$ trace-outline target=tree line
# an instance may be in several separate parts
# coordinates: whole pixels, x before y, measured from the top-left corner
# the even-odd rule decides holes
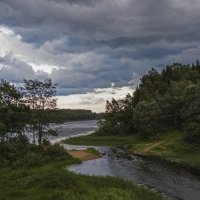
[[[75,109],[57,109],[55,110],[49,110],[48,113],[49,118],[52,123],[61,123],[67,121],[84,120],[98,120],[103,118],[103,113],[97,113],[90,111],[92,110]]]
[[[105,120],[100,123],[99,134],[134,134],[146,139],[150,139],[157,138],[169,131],[174,130],[180,130],[187,133],[186,140],[191,142],[200,143],[200,64],[198,60],[191,65],[187,65],[176,63],[167,66],[159,73],[154,67],[140,79],[140,83],[132,94],[128,94],[124,99],[107,101],[106,108]]]

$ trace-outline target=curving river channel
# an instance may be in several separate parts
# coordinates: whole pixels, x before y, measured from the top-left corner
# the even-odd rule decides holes
[[[123,150],[115,148],[97,147],[93,147],[102,152],[103,156],[100,158],[93,160],[85,161],[80,164],[71,166],[67,169],[73,172],[82,174],[106,176],[106,175],[120,177],[126,179],[131,180],[139,184],[143,184],[151,188],[154,188],[159,191],[165,194],[169,199],[186,200],[200,200],[200,177],[192,175],[188,172],[183,169],[179,168],[175,168],[159,161],[154,161],[133,155],[125,156]],[[71,128],[76,127],[74,130],[79,127],[84,123],[83,129],[79,129],[77,134],[75,130],[72,135],[66,133],[67,127],[66,125],[64,126],[66,130],[62,132],[67,134],[66,137],[72,137],[75,135],[86,134],[91,131],[94,131],[96,127],[94,119],[93,121],[75,122],[75,124],[71,123]],[[84,149],[89,148],[84,146],[64,145],[66,149]]]

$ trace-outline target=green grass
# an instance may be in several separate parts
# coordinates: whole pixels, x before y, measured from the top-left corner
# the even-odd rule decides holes
[[[40,167],[36,167],[30,168],[26,167],[8,168],[0,168],[0,199],[3,200],[148,200],[160,200],[164,199],[161,195],[146,188],[142,186],[135,185],[131,182],[119,179],[120,178],[104,177],[91,177],[83,175],[77,175],[67,171],[66,166],[75,162],[75,159],[70,158],[54,161]]]
[[[94,148],[88,148],[84,151],[86,152],[94,155],[100,156],[101,154],[99,151]]]
[[[171,161],[182,164],[186,166],[192,167],[195,168],[200,169],[200,147],[198,146],[184,141],[184,134],[180,132],[172,132],[167,134],[158,141],[153,142],[144,142],[134,145],[129,149],[135,152],[141,153],[149,155],[157,155]]]
[[[64,143],[76,145],[86,145],[103,146],[124,146],[129,144],[131,145],[136,141],[136,137],[134,136],[116,136],[112,135],[104,136],[106,135],[101,136],[94,133],[93,134],[85,136],[83,136],[72,138],[65,140],[61,141]]]
[[[121,146],[135,153],[141,154],[145,155],[158,156],[167,160],[175,162],[193,168],[200,169],[200,147],[196,145],[185,142],[183,139],[185,135],[181,132],[170,132],[163,135],[160,140],[150,141],[145,141],[135,136],[115,136],[111,135],[105,136],[100,136],[95,133],[87,136],[83,136],[69,139],[63,142],[70,144],[83,145],[111,146]]]

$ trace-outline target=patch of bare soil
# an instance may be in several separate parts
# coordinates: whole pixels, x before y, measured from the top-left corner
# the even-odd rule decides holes
[[[97,159],[97,158],[101,157],[101,155],[97,155],[90,153],[87,152],[83,150],[69,150],[67,151],[72,157],[77,158],[82,161]]]

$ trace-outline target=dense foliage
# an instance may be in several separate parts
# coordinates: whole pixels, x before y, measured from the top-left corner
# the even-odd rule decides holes
[[[29,114],[29,109],[23,102],[23,96],[21,92],[15,88],[15,86],[4,80],[1,80],[0,83],[0,141],[3,142],[9,137],[13,137],[13,135],[20,134],[24,131],[25,126],[29,119],[28,112]]]
[[[133,95],[128,94],[125,99],[107,101],[105,121],[101,122],[99,132],[99,134],[135,134],[147,139],[159,137],[166,132],[170,130],[185,130],[188,134],[186,140],[200,144],[200,65],[198,60],[195,64],[189,65],[185,65],[177,63],[168,66],[160,72],[153,68],[141,78],[141,82],[135,90]]]
[[[0,168],[9,166],[10,167],[17,167],[21,166],[26,167],[36,167],[44,165],[53,160],[59,160],[64,158],[68,158],[70,157],[66,152],[66,151],[63,147],[58,144],[51,145],[50,143],[45,143],[41,145],[37,145],[31,144],[29,142],[25,136],[19,136],[11,138],[0,145]]]

